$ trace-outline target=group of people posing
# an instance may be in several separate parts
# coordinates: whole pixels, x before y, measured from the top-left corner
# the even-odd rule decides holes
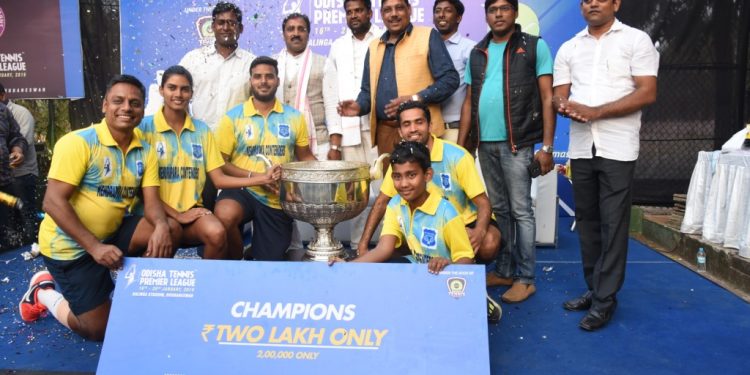
[[[391,155],[374,205],[353,221],[351,243],[357,254],[352,262],[426,262],[428,271],[436,274],[451,263],[496,264],[487,275],[487,286],[509,286],[500,298],[507,303],[520,303],[535,293],[535,225],[530,190],[533,174],[551,172],[556,114],[571,118],[570,146],[576,207],[587,293],[563,304],[566,309],[588,311],[579,326],[594,331],[609,322],[617,304],[616,295],[624,278],[632,177],[637,155],[641,108],[655,101],[658,55],[647,34],[622,24],[614,17],[622,0],[582,0],[579,7],[589,26],[563,45],[555,60],[543,39],[523,32],[516,22],[519,1],[485,0],[484,9],[490,31],[478,44],[457,33],[465,7],[460,0],[436,0],[433,9],[434,29],[410,24],[411,8],[408,0],[382,0],[380,11],[386,31],[373,26],[370,0],[344,0],[348,31],[332,44],[328,58],[313,53],[307,44],[311,29],[309,18],[296,12],[285,17],[281,26],[286,46],[275,58],[253,55],[237,46],[243,27],[242,11],[232,3],[219,2],[212,12],[215,44],[190,51],[178,64],[165,70],[158,88],[164,103],[145,118],[145,88],[136,78],[124,74],[111,79],[102,104],[103,121],[63,136],[55,146],[44,201],[46,216],[39,229],[39,243],[47,270],[35,274],[18,307],[24,321],[34,321],[48,311],[60,322],[82,336],[100,341],[104,335],[114,286],[110,276],[126,256],[171,257],[178,247],[201,245],[204,259],[285,260],[289,249],[301,245],[293,220],[281,210],[279,195],[280,165],[295,160],[342,160],[371,162],[385,152]],[[250,221],[253,226],[252,248],[244,252],[241,228]],[[488,320],[498,322],[502,309],[488,294]],[[382,221],[380,238],[374,250],[368,245]],[[479,157],[484,183],[475,164],[475,153]]]

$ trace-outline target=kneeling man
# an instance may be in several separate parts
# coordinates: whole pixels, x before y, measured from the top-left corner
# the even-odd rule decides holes
[[[104,119],[100,123],[65,135],[55,144],[43,206],[47,214],[40,226],[39,242],[44,262],[49,270],[36,273],[32,278],[29,288],[19,304],[19,311],[24,322],[36,321],[47,309],[61,323],[83,337],[94,340],[103,340],[111,305],[110,295],[114,287],[109,271],[121,268],[123,256],[172,257],[174,249],[172,245],[179,242],[179,227],[176,222],[167,219],[160,202],[157,159],[154,153],[143,147],[140,131],[134,129],[143,118],[145,89],[135,77],[122,75],[113,78],[108,85],[103,104]],[[125,216],[140,189],[143,195],[145,219],[139,216]],[[61,291],[55,291],[55,281]]]

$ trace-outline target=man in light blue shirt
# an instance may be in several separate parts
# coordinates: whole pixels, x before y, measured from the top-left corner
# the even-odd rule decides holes
[[[494,271],[487,275],[488,286],[512,286],[502,296],[502,300],[508,303],[522,302],[535,293],[535,222],[530,191],[532,177],[550,172],[553,167],[552,153],[555,125],[555,113],[552,107],[552,59],[550,51],[543,39],[522,32],[521,26],[515,23],[518,16],[518,0],[485,0],[485,14],[487,23],[491,30],[471,52],[464,79],[468,85],[459,135],[459,144],[470,150],[478,148],[478,156],[494,213],[501,230],[502,240]],[[533,146],[542,142],[541,150],[535,153]]]
[[[433,10],[433,24],[442,37],[455,68],[460,76],[460,86],[447,100],[442,103],[442,112],[446,130],[441,139],[457,142],[461,109],[465,96],[467,85],[464,81],[464,73],[470,53],[476,43],[458,33],[458,28],[465,10],[463,3],[459,0],[439,0],[434,3]]]

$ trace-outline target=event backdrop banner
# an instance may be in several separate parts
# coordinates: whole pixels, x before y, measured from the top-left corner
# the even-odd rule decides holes
[[[61,1],[53,0],[0,0],[0,81],[5,87],[11,98],[79,98],[84,96],[83,77],[78,2],[70,0]]]
[[[211,29],[211,13],[214,1],[177,0],[169,1],[137,0],[121,0],[122,72],[137,76],[147,86],[157,84],[156,78],[159,71],[179,62],[183,55],[194,48],[213,43],[213,35]],[[248,50],[257,55],[275,55],[284,47],[281,28],[283,18],[290,13],[299,12],[308,15],[311,21],[310,45],[315,52],[326,55],[332,42],[346,32],[346,24],[343,0],[234,0],[242,10],[244,30],[239,39],[240,47]],[[538,0],[525,0],[520,2],[518,23],[522,25],[524,31],[543,37],[555,54],[562,43],[584,28],[585,24],[581,16],[578,1]],[[463,0],[466,10],[458,32],[477,42],[488,33],[484,10],[484,0]],[[433,0],[410,0],[413,24],[432,26]],[[559,117],[555,141],[556,161],[564,163],[567,157],[568,137],[568,120]],[[373,22],[383,28],[380,14],[380,0],[373,0]],[[159,92],[153,88],[148,92]]]
[[[97,370],[98,374],[220,374],[243,373],[272,374],[490,374],[484,271],[481,265],[451,265],[438,275],[429,274],[425,264],[365,264],[343,263],[330,266],[324,263],[300,262],[246,262],[127,258],[117,281],[107,332]]]

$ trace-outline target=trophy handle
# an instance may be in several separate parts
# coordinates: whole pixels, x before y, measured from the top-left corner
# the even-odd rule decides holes
[[[371,167],[369,172],[371,181],[378,180],[383,178],[383,163],[384,159],[390,157],[390,153],[384,153],[379,156],[373,163]]]

